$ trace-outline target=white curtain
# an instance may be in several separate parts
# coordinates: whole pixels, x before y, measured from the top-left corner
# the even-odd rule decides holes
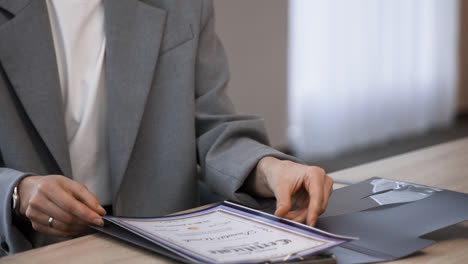
[[[420,133],[432,128],[449,125],[454,117],[456,97],[457,74],[458,0],[290,0],[289,81],[289,136],[292,147],[303,158],[331,156],[350,149],[395,138],[404,135]]]

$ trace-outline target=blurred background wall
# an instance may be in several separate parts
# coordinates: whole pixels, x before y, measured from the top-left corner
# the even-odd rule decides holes
[[[468,120],[463,117],[468,111],[468,1],[408,0],[382,0],[379,7],[373,0],[288,0],[215,0],[216,28],[227,52],[231,73],[231,80],[228,92],[238,112],[256,114],[265,118],[267,128],[273,146],[300,156],[308,162],[335,169],[339,169],[468,135]],[[371,101],[353,100],[353,89],[360,89],[356,76],[372,79],[364,86],[392,86],[407,93],[396,99],[393,110],[403,123],[394,122],[397,129],[402,124],[421,123],[421,115],[425,121],[420,130],[409,130],[383,137],[378,131],[373,132],[362,125],[372,119],[374,128],[379,128],[379,115],[364,105],[370,103],[377,107],[385,103],[389,94],[377,93]],[[377,42],[383,44],[385,40],[394,40],[386,49],[396,53],[400,47],[404,52],[401,58],[409,63],[390,65],[403,75],[386,74],[387,83],[381,82],[374,72],[358,72],[365,65],[369,70],[381,66],[379,56],[388,60],[395,59],[393,54],[383,54],[385,50],[371,49],[375,57],[369,60],[369,56],[356,56],[361,66],[353,68],[350,57],[342,59],[333,55],[342,52],[343,56],[357,50],[363,54]],[[295,67],[292,58],[297,49],[293,47],[294,29],[307,33],[317,56],[322,56],[322,64],[306,64],[317,61],[307,57],[302,78],[294,75],[290,70]],[[352,98],[347,100],[363,111],[354,115],[365,114],[355,126],[342,127],[336,126],[338,113],[334,116],[327,113],[326,107],[337,110],[345,95]],[[320,150],[312,155],[306,153],[315,145],[298,141],[300,133],[314,144],[325,142],[324,146],[329,145],[326,140],[349,136],[349,131],[361,131],[370,133],[372,141],[368,142],[351,138],[342,148],[334,147],[333,151]],[[309,112],[314,101],[321,99],[314,96],[310,87],[301,92],[295,88],[293,81],[304,80],[310,84],[319,79],[326,80],[314,88],[329,101],[316,111]],[[415,108],[420,115],[408,115],[412,110],[412,101],[417,107],[423,99],[417,94],[427,88],[428,92],[422,94],[427,103],[437,106],[430,108]],[[336,68],[326,66],[327,59],[347,63],[346,67]],[[382,31],[404,31],[403,36],[389,35],[382,38]],[[312,127],[316,131],[296,125],[298,116],[306,126]],[[323,124],[314,124],[314,114],[322,117]],[[437,115],[444,117],[433,123],[426,121]],[[345,29],[335,30],[348,24],[354,26],[350,32]],[[334,86],[337,79],[345,85],[349,78],[351,85]],[[298,98],[303,106],[297,107],[300,103],[291,103],[294,96]],[[328,14],[318,8],[328,5]],[[348,37],[349,41],[339,34],[345,34],[355,32]],[[344,121],[349,112],[340,112]],[[321,133],[322,138],[313,135],[317,130]],[[323,75],[318,78],[308,78],[319,73]],[[388,118],[382,110],[380,119]],[[355,70],[356,74],[349,76],[349,70]],[[423,74],[424,67],[433,69]],[[419,83],[421,76],[428,77]],[[309,11],[304,8],[318,7]],[[298,52],[298,58],[305,53]],[[293,90],[299,92],[292,96]],[[327,79],[321,78],[328,73]],[[363,144],[353,145],[356,141]],[[401,19],[410,19],[402,23]],[[302,19],[303,24],[296,23]],[[412,82],[404,82],[412,78]]]
[[[331,157],[347,151],[409,135],[423,133],[435,128],[446,127],[452,124],[455,115],[457,90],[458,4],[458,0],[352,0],[290,0],[290,14],[289,115],[290,141],[294,150],[301,156],[309,160],[325,155]]]

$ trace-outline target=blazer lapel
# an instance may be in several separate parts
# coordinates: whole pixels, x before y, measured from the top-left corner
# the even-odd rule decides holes
[[[165,26],[166,11],[139,1],[117,0],[105,0],[106,52],[106,75],[108,95],[108,108],[109,150],[112,180],[112,189],[115,198],[126,170],[133,148],[146,103],[146,99],[152,84],[154,72],[156,67],[161,40]]]
[[[64,119],[64,113],[54,47],[47,9],[45,1],[9,0],[0,2],[0,7],[12,13],[13,17],[0,27],[0,60],[16,93],[31,121],[61,169],[64,175],[72,177]]]

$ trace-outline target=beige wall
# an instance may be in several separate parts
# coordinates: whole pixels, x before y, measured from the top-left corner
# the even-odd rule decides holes
[[[468,113],[468,1],[464,0],[459,2],[461,6],[460,11],[461,22],[460,27],[460,42],[459,49],[460,53],[459,60],[459,96],[458,107],[459,113]]]
[[[288,146],[286,133],[287,123],[287,17],[288,1],[282,0],[215,0],[216,23],[216,30],[222,41],[227,53],[230,67],[231,77],[228,93],[233,101],[237,111],[241,113],[246,113],[259,115],[265,118],[266,126],[273,146],[278,147]]]

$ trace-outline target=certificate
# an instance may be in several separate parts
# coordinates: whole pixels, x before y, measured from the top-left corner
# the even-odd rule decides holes
[[[106,220],[123,228],[139,235],[191,261],[207,263],[255,263],[268,261],[272,262],[299,258],[313,254],[346,242],[352,239],[327,233],[311,227],[280,218],[228,202],[224,202],[209,208],[187,214],[155,218],[129,218],[105,216]]]

